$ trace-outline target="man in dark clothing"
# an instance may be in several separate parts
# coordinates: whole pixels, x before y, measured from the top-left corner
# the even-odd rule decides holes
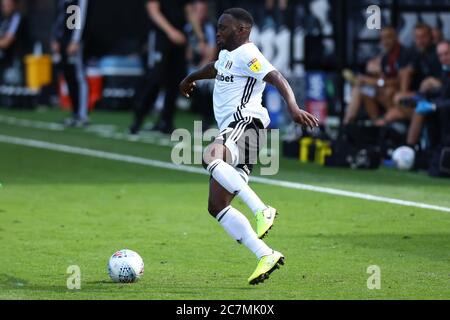
[[[15,59],[19,58],[24,54],[25,38],[23,18],[17,7],[17,1],[13,0],[1,0],[0,34],[0,82],[5,84],[4,74],[5,70],[13,65]]]
[[[441,65],[442,74],[440,80],[440,86],[428,91],[426,96],[417,103],[408,134],[407,143],[414,147],[418,144],[422,129],[425,125],[428,135],[428,150],[431,155],[431,161],[430,170],[433,170],[432,175],[439,175],[436,169],[440,165],[432,162],[441,161],[443,148],[448,148],[450,151],[450,42],[443,41],[437,45],[437,52]]]
[[[440,77],[441,67],[436,52],[436,47],[433,43],[432,32],[430,27],[425,24],[418,24],[415,28],[414,34],[415,38],[415,47],[411,56],[410,62],[403,68],[399,71],[400,83],[399,93],[396,94],[394,98],[395,107],[390,110],[384,117],[383,122],[388,123],[400,120],[410,120],[415,109],[404,106],[411,104],[403,102],[412,100],[419,93],[423,94],[424,92],[428,91],[430,84]]]
[[[441,66],[436,51],[436,47],[433,43],[432,30],[428,25],[420,24],[415,27],[415,46],[410,62],[406,68],[404,68],[404,74],[401,80],[401,92],[406,94],[412,91],[414,92],[419,91],[421,83],[429,77],[439,77],[441,70]]]
[[[147,0],[147,9],[152,25],[152,29],[149,35],[147,66],[147,71],[141,87],[138,91],[136,98],[136,103],[133,123],[130,127],[130,134],[137,134],[141,128],[146,116],[155,102],[161,88],[165,86],[165,100],[163,109],[158,122],[152,129],[166,133],[171,133],[173,130],[173,121],[176,99],[178,95],[178,85],[185,75],[186,71],[186,48],[187,40],[182,30],[188,20],[192,24],[195,31],[201,41],[205,41],[205,39],[198,22],[193,19],[193,11],[191,1],[187,0]]]
[[[83,126],[89,124],[88,113],[88,86],[83,54],[84,50],[83,41],[84,31],[86,23],[88,0],[58,0],[57,17],[53,30],[52,41],[52,48],[53,52],[60,55],[61,59],[60,64],[69,90],[69,94],[73,105],[72,116],[65,120],[65,125],[70,126]],[[74,18],[74,14],[79,16]]]
[[[199,42],[192,25],[188,23],[184,29],[187,39],[188,44],[187,53],[188,66],[189,74],[198,69],[202,66],[217,59],[216,38],[216,32],[215,27],[212,22],[208,19],[208,0],[194,0],[194,10],[196,19],[199,21],[205,38],[203,42]],[[215,121],[213,110],[212,95],[214,84],[214,80],[204,80],[202,81],[197,81],[197,90],[192,95],[192,109],[201,113],[202,117],[202,128],[204,132],[211,127]]]

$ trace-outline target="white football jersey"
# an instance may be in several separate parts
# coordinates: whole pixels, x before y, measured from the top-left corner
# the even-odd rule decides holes
[[[260,119],[265,128],[269,125],[270,121],[267,109],[262,106],[262,96],[266,83],[262,80],[267,74],[275,69],[267,60],[259,50],[253,43],[247,43],[232,51],[224,50],[220,51],[218,59],[214,65],[217,71],[213,95],[214,114],[219,127],[221,131],[227,127],[229,123],[240,120],[247,116]]]

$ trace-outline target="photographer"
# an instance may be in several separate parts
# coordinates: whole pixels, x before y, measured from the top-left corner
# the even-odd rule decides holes
[[[431,175],[445,175],[450,173],[450,168],[444,169],[450,160],[450,151],[445,155],[445,148],[450,149],[450,43],[446,41],[438,43],[437,52],[442,68],[442,74],[440,80],[436,83],[436,87],[430,89],[426,97],[418,101],[411,122],[408,134],[407,143],[414,147],[418,144],[423,127],[426,127],[428,135],[428,151],[431,156],[431,160],[429,164],[429,170]]]

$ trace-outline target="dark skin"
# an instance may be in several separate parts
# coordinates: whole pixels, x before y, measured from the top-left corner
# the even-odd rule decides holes
[[[223,14],[219,19],[218,24],[217,37],[217,45],[220,50],[224,49],[231,51],[249,42],[249,37],[251,30],[251,25],[247,24],[236,19],[232,16],[228,14]],[[276,69],[267,74],[263,80],[277,88],[279,92],[286,102],[288,109],[293,121],[304,127],[308,127],[312,129],[318,126],[318,119],[312,115],[300,109],[296,101],[295,96],[287,80]],[[221,211],[231,203],[235,195],[230,193],[212,178],[210,181],[210,185],[208,205],[208,210],[211,215],[215,217]],[[189,98],[196,86],[195,81],[203,79],[213,79],[217,76],[217,71],[214,67],[214,62],[211,62],[195,72],[187,76],[180,84],[180,91],[184,96]],[[217,140],[207,147],[203,157],[203,166],[206,168],[213,160],[220,159],[230,164],[231,155],[230,152],[222,142]]]

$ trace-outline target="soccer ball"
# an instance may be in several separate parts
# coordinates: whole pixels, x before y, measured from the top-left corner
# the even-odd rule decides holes
[[[415,151],[411,148],[407,146],[402,146],[396,149],[395,149],[392,155],[392,159],[399,170],[403,170],[405,171],[409,170],[413,167],[415,159]]]
[[[144,263],[142,259],[139,254],[131,250],[127,249],[123,249],[118,251],[113,254],[109,260],[108,265],[108,272],[111,279],[115,282],[128,283],[135,282],[143,275],[144,269]]]

